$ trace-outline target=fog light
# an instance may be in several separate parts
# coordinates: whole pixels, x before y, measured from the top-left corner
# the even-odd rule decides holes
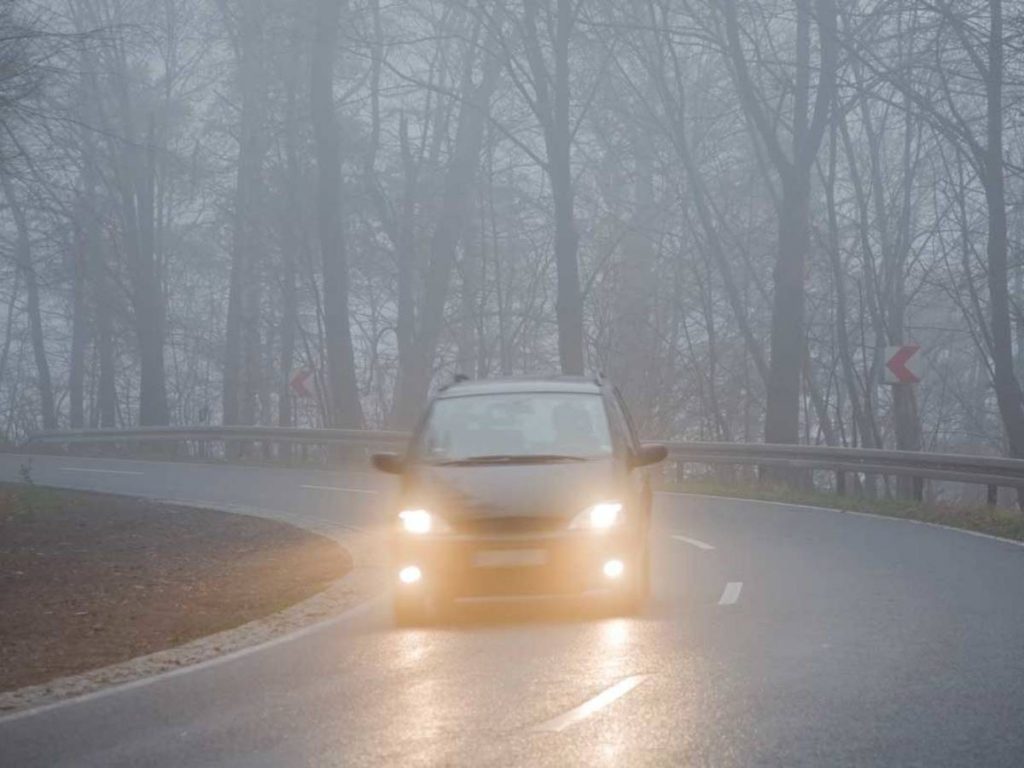
[[[410,565],[401,569],[399,573],[399,578],[402,583],[407,584],[412,584],[418,582],[422,579],[422,573],[420,568],[414,565]]]
[[[624,564],[621,560],[613,559],[605,562],[603,566],[603,572],[605,576],[610,579],[617,579],[622,576],[624,569]]]

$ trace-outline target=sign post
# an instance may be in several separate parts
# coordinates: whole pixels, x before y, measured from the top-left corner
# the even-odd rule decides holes
[[[913,386],[921,380],[919,348],[915,343],[885,348],[885,382],[892,386],[893,404],[893,415],[895,422],[897,446],[900,450],[921,450],[921,439],[915,392]],[[919,501],[923,500],[924,483],[922,477],[898,478],[899,495]]]

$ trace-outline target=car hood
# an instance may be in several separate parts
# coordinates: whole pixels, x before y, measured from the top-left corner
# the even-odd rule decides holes
[[[407,476],[403,496],[406,503],[428,508],[452,522],[474,518],[553,516],[569,519],[589,505],[616,497],[615,461],[609,458],[576,462],[558,462],[546,464],[511,464],[455,466],[419,465]]]

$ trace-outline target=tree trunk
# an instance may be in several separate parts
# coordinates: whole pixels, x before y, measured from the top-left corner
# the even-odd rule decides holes
[[[127,146],[122,187],[122,204],[125,219],[133,313],[140,370],[139,395],[139,424],[144,427],[169,424],[164,361],[165,303],[155,249],[155,213],[154,204],[156,140],[152,114],[144,146]]]
[[[238,34],[237,67],[240,97],[239,140],[233,222],[233,234],[226,323],[222,389],[223,424],[251,423],[253,396],[252,345],[259,341],[252,338],[254,323],[258,323],[258,308],[250,305],[255,301],[252,284],[257,279],[255,264],[261,244],[259,206],[263,153],[263,121],[265,81],[262,66],[262,12],[257,3],[242,3]]]
[[[418,398],[425,396],[429,381],[429,373],[425,376],[420,369],[423,364],[417,349],[417,310],[416,293],[418,250],[415,243],[415,203],[418,170],[409,141],[407,116],[402,112],[399,121],[399,134],[401,165],[403,172],[403,188],[398,219],[393,225],[393,239],[396,255],[397,279],[397,304],[396,337],[398,357],[398,368],[391,422],[398,427],[410,427],[415,419]],[[427,364],[432,363],[432,353]]]
[[[1003,161],[1003,112],[1002,108],[1003,40],[1002,7],[1001,0],[990,0],[990,25],[988,48],[988,70],[986,82],[987,108],[987,151],[982,165],[988,216],[987,244],[986,248],[988,265],[987,276],[990,299],[992,353],[994,373],[994,386],[1011,456],[1024,458],[1024,397],[1013,366],[1013,352],[1008,289],[1008,240]]]
[[[828,227],[828,246],[835,301],[834,317],[837,351],[839,357],[843,380],[850,403],[855,430],[860,436],[863,447],[876,447],[874,439],[874,429],[862,405],[861,391],[855,367],[847,322],[846,274],[840,249],[839,226],[835,195],[835,187],[837,152],[835,123],[833,123],[829,152],[828,173],[825,182],[825,192]]]
[[[766,392],[765,443],[797,443],[799,438],[799,399],[804,341],[803,319],[805,298],[804,281],[806,258],[809,247],[809,179],[804,175],[793,172],[783,177],[777,258],[773,273],[774,283],[770,363]]]
[[[546,160],[543,164],[551,186],[555,233],[554,250],[557,279],[556,312],[560,366],[564,374],[582,374],[584,367],[583,311],[578,262],[578,240],[574,212],[574,188],[571,163],[572,129],[570,118],[570,42],[577,9],[572,0],[556,0],[554,26],[547,17],[544,22],[551,35],[551,56],[553,60],[553,73],[548,67],[537,27],[538,0],[525,0],[523,17],[524,41],[534,92],[532,108],[542,128],[545,145]]]
[[[93,289],[96,318],[96,340],[99,369],[96,408],[92,418],[93,427],[112,428],[116,426],[117,401],[114,339],[113,304],[115,300],[107,265],[102,249],[97,247],[94,264],[90,265],[93,277]]]
[[[778,134],[778,120],[766,113],[764,105],[774,99],[758,93],[748,65],[734,0],[723,4],[727,44],[739,97],[749,122],[760,139],[781,181],[782,197],[779,207],[778,251],[774,270],[771,345],[768,378],[766,384],[765,441],[769,443],[797,443],[799,438],[800,386],[804,342],[805,266],[809,247],[809,211],[810,173],[828,122],[834,98],[838,60],[836,29],[836,10],[833,0],[814,0],[814,13],[811,0],[797,0],[795,19],[795,60],[793,78],[790,155],[786,155]],[[820,56],[817,81],[811,110],[811,22],[817,27]],[[792,473],[772,472],[783,480]]]
[[[85,427],[84,406],[85,358],[89,335],[86,291],[88,283],[89,243],[86,224],[84,218],[90,215],[83,207],[79,201],[74,221],[73,267],[71,277],[71,315],[72,333],[68,375],[69,397],[69,422],[71,430]]]
[[[101,205],[97,187],[100,176],[98,171],[99,153],[94,125],[106,126],[105,116],[100,107],[100,91],[97,79],[100,67],[87,44],[81,51],[82,88],[81,109],[82,120],[79,132],[82,162],[83,202],[87,208],[83,213],[83,227],[86,245],[84,272],[89,278],[89,290],[95,323],[95,352],[98,364],[95,401],[89,416],[89,424],[93,427],[112,428],[116,426],[117,403],[113,313],[117,297],[113,289],[101,225]],[[81,19],[76,19],[76,28],[80,33],[84,31]]]
[[[294,57],[286,66],[286,83],[287,87],[284,138],[286,199],[281,227],[282,235],[281,313],[280,328],[280,369],[278,373],[278,426],[294,426],[293,399],[290,387],[291,374],[295,364],[296,336],[299,324],[298,308],[297,261],[303,246],[303,239],[300,228],[303,220],[300,199],[302,180],[298,157],[299,150],[297,96],[299,90],[300,70]],[[292,39],[297,51],[301,38],[301,30],[294,29]]]
[[[30,234],[24,211],[15,194],[14,186],[8,174],[0,166],[0,182],[14,221],[16,230],[15,260],[25,280],[26,290],[26,305],[32,350],[36,365],[42,419],[44,430],[55,430],[57,423],[51,374],[45,351],[44,331],[41,313],[38,280],[32,259]]]
[[[335,113],[333,86],[334,63],[341,12],[345,0],[317,0],[310,83],[311,110],[318,169],[318,229],[323,267],[324,315],[327,356],[328,403],[331,425],[338,427],[361,427],[363,420],[357,383],[349,314],[349,274],[343,220],[340,138]]]
[[[570,122],[569,46],[573,22],[573,0],[557,0],[557,24],[553,48],[554,61],[553,108],[549,126],[545,133],[555,221],[555,253],[557,277],[557,297],[556,312],[558,324],[559,354],[563,374],[584,374],[583,300],[579,279],[578,252],[578,237],[574,213],[574,193],[571,163],[572,128]]]

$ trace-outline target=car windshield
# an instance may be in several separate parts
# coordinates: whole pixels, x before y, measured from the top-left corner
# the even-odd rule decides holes
[[[611,455],[612,441],[601,395],[581,393],[497,393],[440,399],[434,403],[419,438],[416,453],[422,461],[433,463],[457,462],[478,459],[550,459],[594,458]]]

